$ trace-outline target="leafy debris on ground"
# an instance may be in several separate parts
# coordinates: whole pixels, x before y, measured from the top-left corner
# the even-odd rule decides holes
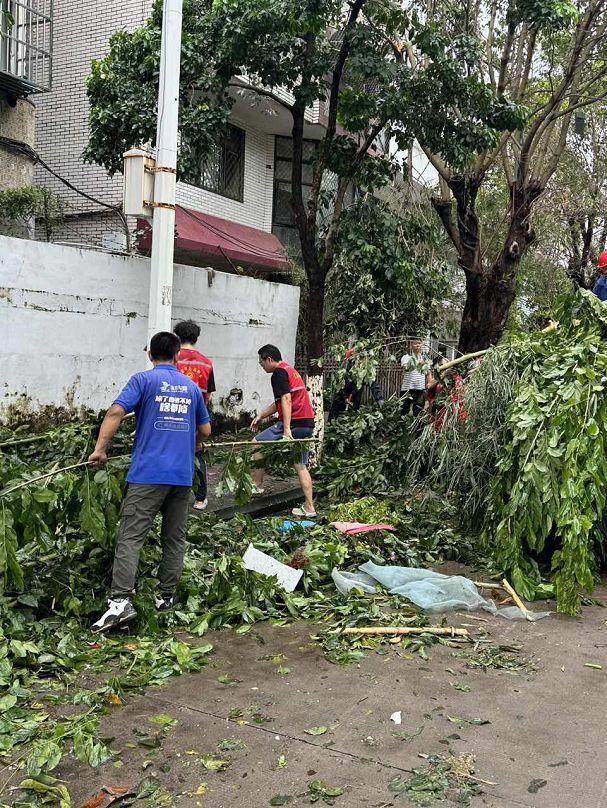
[[[469,805],[471,797],[482,794],[481,786],[474,776],[474,755],[451,756],[447,757],[436,755],[429,757],[426,766],[414,769],[412,777],[406,778],[399,775],[388,782],[388,790],[394,794],[406,794],[415,805],[424,806],[431,806],[438,802],[448,801],[463,806]]]

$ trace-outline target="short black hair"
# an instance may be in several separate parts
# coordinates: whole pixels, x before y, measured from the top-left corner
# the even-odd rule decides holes
[[[174,332],[179,338],[182,344],[183,343],[195,344],[200,334],[201,330],[197,323],[192,320],[188,320],[177,323],[174,328]]]
[[[149,349],[152,359],[156,361],[173,361],[176,356],[179,352],[181,345],[180,339],[175,333],[167,332],[158,332],[150,339]]]
[[[271,344],[268,344],[261,347],[258,351],[258,353],[261,359],[267,359],[269,358],[279,363],[282,359],[281,351],[275,346]]]

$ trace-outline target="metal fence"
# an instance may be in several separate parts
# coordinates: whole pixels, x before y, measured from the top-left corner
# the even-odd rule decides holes
[[[395,395],[400,395],[403,372],[400,362],[388,361],[379,363],[376,379],[385,399],[389,398]],[[332,375],[342,366],[339,362],[330,360],[324,363],[324,376],[325,384],[329,383]],[[365,404],[372,403],[373,399],[368,388],[366,386],[363,391],[362,402]]]
[[[52,51],[52,22],[53,0],[0,0],[0,85],[20,95],[51,90]]]
[[[391,340],[385,346],[385,353],[397,358],[386,359],[379,363],[376,379],[385,399],[400,395],[403,376],[404,371],[400,363],[400,356],[408,351],[409,340],[414,337],[407,336],[402,338]],[[423,340],[424,344],[424,352],[434,360],[441,356],[448,360],[454,359],[458,353],[455,340],[428,338]],[[344,365],[337,360],[329,359],[324,361],[323,372],[325,385],[329,384],[332,376]],[[305,377],[305,362],[302,356],[297,355],[295,365]],[[374,402],[369,389],[365,387],[363,391],[362,402],[366,404]]]

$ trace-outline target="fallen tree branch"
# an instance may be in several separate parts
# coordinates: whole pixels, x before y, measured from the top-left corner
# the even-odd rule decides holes
[[[329,633],[340,634],[387,635],[391,634],[398,635],[417,635],[426,633],[441,636],[449,636],[454,637],[458,636],[465,637],[469,636],[468,630],[464,628],[435,626],[421,627],[412,627],[349,627],[334,630]]]

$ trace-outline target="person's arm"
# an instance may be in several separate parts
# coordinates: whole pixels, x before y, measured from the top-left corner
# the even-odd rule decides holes
[[[439,379],[435,380],[431,371],[426,374],[426,387],[427,391],[433,391],[440,383]]]
[[[198,424],[197,430],[196,441],[196,451],[201,451],[203,448],[203,439],[208,438],[211,434],[211,426],[210,422]]]
[[[212,369],[209,376],[207,383],[207,403],[212,393],[216,392],[216,386],[214,374],[214,370]]]
[[[258,431],[259,425],[265,420],[277,412],[277,407],[276,402],[274,402],[266,408],[253,419],[251,423],[250,427],[254,432]]]
[[[285,438],[292,438],[291,428],[292,400],[291,393],[286,393],[281,396],[281,401],[283,420],[283,433]]]
[[[196,405],[196,451],[201,451],[203,447],[202,443],[203,439],[209,437],[211,433],[211,426],[210,419],[203,395],[201,391],[197,388]]]
[[[107,411],[100,428],[95,448],[89,457],[87,462],[97,465],[104,465],[107,461],[107,455],[106,450],[108,444],[119,428],[122,421],[126,414],[126,411],[120,404],[114,403]]]

